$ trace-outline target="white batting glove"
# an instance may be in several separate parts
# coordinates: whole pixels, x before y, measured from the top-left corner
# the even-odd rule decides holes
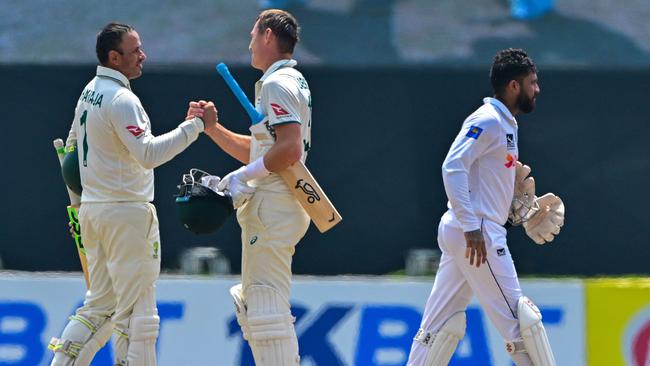
[[[266,168],[264,164],[263,156],[253,162],[234,171],[225,176],[217,185],[218,189],[230,195],[233,201],[234,207],[237,209],[247,201],[252,195],[255,189],[248,184],[248,181],[257,178],[268,176],[270,173]]]
[[[237,209],[243,205],[253,194],[256,188],[249,186],[246,182],[242,180],[240,171],[243,167],[228,174],[222,179],[220,181],[217,186],[218,190],[223,192],[232,198],[234,208]]]
[[[537,244],[542,245],[553,240],[555,236],[559,234],[560,230],[564,223],[565,211],[565,207],[562,200],[557,196],[552,193],[548,193],[536,199],[536,202],[539,206],[539,210],[532,215],[529,220],[523,223],[527,235]]]
[[[201,177],[201,185],[205,186],[211,189],[212,191],[217,192],[219,191],[218,186],[219,182],[220,184],[221,178],[218,176],[209,175]]]

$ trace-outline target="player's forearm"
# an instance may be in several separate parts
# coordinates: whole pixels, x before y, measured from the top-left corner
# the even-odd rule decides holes
[[[220,124],[217,124],[216,127],[205,131],[205,132],[223,151],[244,164],[249,164],[250,152],[251,137],[244,135],[235,133],[227,129]]]
[[[190,120],[182,122],[177,128],[162,135],[158,136],[148,136],[143,139],[142,147],[136,145],[131,152],[143,167],[150,169],[157,167],[167,162],[187,148],[193,142],[197,139],[203,128],[203,122],[196,120]]]

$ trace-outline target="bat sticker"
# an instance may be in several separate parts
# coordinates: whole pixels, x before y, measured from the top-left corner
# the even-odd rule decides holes
[[[308,182],[304,182],[304,180],[302,179],[298,179],[294,188],[296,189],[300,188],[305,194],[309,196],[307,199],[310,204],[312,204],[316,201],[320,201],[320,197],[314,189]]]

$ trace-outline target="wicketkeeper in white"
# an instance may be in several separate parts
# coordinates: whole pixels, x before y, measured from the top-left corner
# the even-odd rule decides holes
[[[291,58],[298,39],[299,26],[293,15],[281,10],[267,10],[260,14],[251,32],[250,50],[252,55],[251,65],[265,73],[256,84],[255,106],[267,119],[251,127],[251,136],[236,134],[204,116],[207,124],[217,124],[215,131],[206,132],[225,152],[246,165],[225,176],[218,188],[230,192],[237,210],[237,218],[242,230],[242,284],[233,287],[230,292],[235,301],[239,325],[252,350],[256,366],[287,366],[299,364],[298,344],[290,308],[291,265],[295,247],[308,229],[310,218],[294,197],[286,183],[276,174],[299,160],[305,161],[310,144],[311,114],[311,97],[308,85],[301,73],[295,69],[296,61]],[[202,114],[203,102],[191,102],[187,118]]]
[[[465,310],[472,296],[476,295],[482,307],[505,341],[505,348],[517,366],[554,366],[555,362],[543,324],[540,311],[522,292],[506,240],[506,221],[514,225],[523,224],[526,232],[538,245],[550,242],[558,234],[564,221],[564,206],[560,198],[551,193],[539,197],[535,196],[535,181],[529,175],[531,169],[518,161],[518,127],[515,114],[532,112],[540,90],[537,81],[537,70],[532,60],[522,49],[508,49],[498,52],[494,59],[490,75],[495,98],[484,98],[484,104],[465,120],[447,155],[442,168],[443,181],[449,201],[449,210],[442,216],[438,229],[438,243],[442,252],[439,268],[424,313],[420,329],[414,339],[408,362],[410,366],[441,366],[449,363],[460,339],[464,338],[466,322]]]
[[[142,72],[142,64],[146,58],[137,32],[130,25],[110,23],[97,35],[96,51],[100,63],[95,76],[85,87],[76,106],[75,115],[66,145],[78,144],[80,175],[83,189],[79,216],[89,267],[90,286],[83,304],[70,319],[60,338],[52,338],[49,347],[55,353],[52,365],[88,366],[97,352],[108,341],[114,330],[117,335],[114,351],[115,365],[156,366],[156,342],[159,326],[155,294],[155,282],[159,275],[161,250],[158,223],[155,207],[150,203],[154,198],[154,168],[168,161],[188,147],[205,128],[200,117],[185,121],[175,129],[161,136],[153,136],[149,119],[138,98],[132,91],[129,80],[139,77]]]

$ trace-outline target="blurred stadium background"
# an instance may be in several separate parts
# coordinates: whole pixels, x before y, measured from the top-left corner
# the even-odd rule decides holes
[[[148,57],[142,77],[132,83],[159,134],[173,128],[184,116],[188,100],[214,99],[223,122],[236,131],[247,131],[246,116],[214,71],[215,62],[225,61],[249,94],[260,73],[249,66],[248,42],[251,25],[262,6],[281,5],[296,15],[304,30],[295,56],[310,85],[314,99],[313,145],[308,163],[345,220],[323,236],[313,226],[297,249],[293,269],[298,276],[293,302],[304,365],[403,365],[432,282],[437,221],[446,204],[439,166],[462,120],[490,93],[488,70],[495,51],[508,47],[524,47],[538,63],[541,91],[536,112],[520,117],[520,159],[532,167],[539,191],[559,194],[567,206],[566,225],[554,243],[537,247],[519,228],[509,231],[509,245],[526,292],[542,309],[559,365],[650,366],[650,243],[645,229],[650,181],[650,111],[650,2],[646,0],[298,0],[92,1],[70,0],[0,0],[0,98],[6,130],[3,161],[5,192],[0,241],[0,365],[46,365],[52,356],[44,348],[50,337],[60,332],[68,316],[83,298],[84,284],[78,273],[80,269],[75,249],[67,233],[66,196],[51,140],[66,137],[80,90],[95,73],[95,34],[106,23],[116,19],[136,26]],[[156,198],[163,246],[163,275],[159,288],[159,307],[163,321],[159,346],[159,365],[251,365],[250,353],[241,343],[227,290],[236,280],[240,259],[239,229],[234,218],[217,234],[196,237],[178,224],[172,197],[183,173],[194,167],[222,176],[238,165],[204,137],[170,163],[156,169]],[[468,310],[468,332],[451,365],[510,365],[499,338],[476,302]],[[110,365],[111,349],[106,347],[92,365]]]

